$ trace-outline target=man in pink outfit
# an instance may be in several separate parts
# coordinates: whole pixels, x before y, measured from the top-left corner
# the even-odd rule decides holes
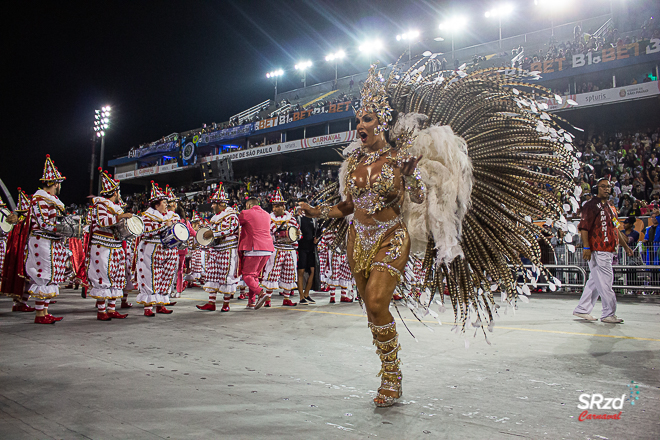
[[[252,197],[246,201],[246,209],[240,212],[239,219],[241,230],[239,245],[239,253],[241,260],[241,272],[245,283],[249,289],[249,299],[247,307],[257,309],[261,307],[268,297],[260,287],[259,278],[264,267],[274,249],[272,238],[270,232],[270,215],[258,205],[258,200]]]

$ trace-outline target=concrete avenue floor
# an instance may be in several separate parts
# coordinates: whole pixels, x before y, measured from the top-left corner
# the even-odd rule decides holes
[[[488,346],[482,333],[469,330],[464,334],[452,332],[453,313],[441,314],[442,327],[427,316],[432,332],[401,309],[416,342],[398,321],[401,344],[404,398],[392,408],[375,408],[372,402],[378,383],[379,362],[359,304],[328,304],[328,294],[312,294],[318,305],[281,308],[281,296],[274,296],[272,309],[245,310],[246,301],[233,300],[231,313],[203,312],[194,308],[207,299],[202,289],[188,289],[170,314],[146,318],[135,305],[126,320],[96,321],[93,299],[81,300],[79,291],[65,290],[49,311],[65,319],[53,325],[33,325],[33,313],[11,312],[11,300],[0,298],[0,439],[258,439],[262,438],[341,439],[660,439],[660,306],[657,298],[620,299],[617,315],[626,320],[624,325],[588,323],[571,316],[578,297],[534,295],[515,312],[501,308]],[[625,400],[622,409],[590,409],[588,414],[620,414],[620,419],[580,421],[580,394],[601,394],[606,398],[628,398],[631,385],[636,392],[635,406]],[[602,307],[598,303],[593,315],[598,316]]]

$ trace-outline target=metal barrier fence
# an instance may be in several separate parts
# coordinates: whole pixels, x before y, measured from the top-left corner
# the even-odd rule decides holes
[[[626,294],[660,294],[660,264],[658,260],[660,255],[660,243],[651,243],[645,244],[640,242],[633,248],[633,255],[629,257],[621,247],[613,261],[613,268],[614,274],[613,287],[617,293]],[[567,244],[561,244],[555,247],[543,247],[542,261],[554,276],[562,282],[562,290],[581,291],[588,278],[590,272],[588,264],[582,257],[582,245],[579,235],[574,235],[575,242],[569,243],[575,247],[574,253],[570,251]],[[547,282],[537,284],[547,287]]]

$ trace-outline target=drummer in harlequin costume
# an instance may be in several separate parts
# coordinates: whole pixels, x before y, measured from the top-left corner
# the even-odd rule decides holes
[[[11,231],[7,232],[0,228],[0,275],[2,275],[2,270],[4,265],[4,261],[7,248],[7,244],[8,234]],[[7,206],[4,202],[0,196],[0,209],[6,210]],[[12,219],[13,223],[17,220],[15,215]],[[8,215],[7,219],[3,219],[8,222],[6,223],[13,224],[7,221],[9,217]],[[1,214],[4,218],[4,213]]]
[[[207,247],[198,243],[194,234],[193,234],[189,240],[189,248],[191,248],[190,257],[190,271],[186,276],[186,281],[190,282],[194,288],[196,286],[194,282],[201,283],[204,277],[205,271],[205,256]],[[196,234],[201,227],[202,220],[197,212],[193,210],[193,215],[191,219],[192,227]]]
[[[132,217],[132,213],[124,213],[120,205],[119,182],[113,179],[111,175],[99,168],[101,179],[101,188],[100,197],[94,197],[88,218],[90,219],[90,235],[89,242],[86,248],[87,274],[87,281],[90,286],[86,296],[96,298],[97,312],[97,320],[107,321],[112,318],[123,319],[128,315],[118,313],[115,308],[117,299],[121,299],[126,285],[126,254],[123,244],[123,240],[115,236],[115,227],[123,219]]]
[[[122,309],[131,308],[133,304],[128,302],[128,293],[136,289],[133,282],[134,277],[132,267],[135,253],[136,237],[130,236],[124,240],[123,245],[126,253],[125,266],[125,272],[126,284],[123,290],[123,294],[120,307]],[[119,195],[119,204],[124,210],[128,204]]]
[[[330,293],[330,298],[329,303],[333,304],[336,303],[335,293],[338,288],[341,292],[340,302],[345,302],[349,303],[353,302],[353,298],[348,293],[354,284],[354,279],[348,263],[346,252],[338,249],[329,249],[328,259],[329,263],[330,275],[328,280],[328,284]],[[330,245],[334,242],[335,236],[334,231],[328,231],[329,234],[328,241]]]
[[[201,310],[213,311],[216,309],[215,302],[218,294],[225,295],[221,311],[226,312],[230,311],[229,301],[235,292],[238,281],[238,245],[240,232],[238,215],[234,209],[226,205],[229,201],[227,194],[224,190],[222,182],[220,182],[216,192],[210,199],[215,215],[211,218],[209,226],[210,230],[203,235],[205,239],[215,239],[208,247],[206,255],[206,281],[203,287],[209,294],[209,300],[207,304],[196,307]]]
[[[144,231],[137,246],[136,265],[135,275],[139,293],[136,300],[140,304],[144,305],[144,315],[148,317],[155,316],[153,306],[156,306],[156,313],[172,314],[172,310],[166,309],[170,302],[169,297],[175,277],[178,261],[178,254],[177,249],[164,247],[161,241],[161,234],[171,227],[173,223],[173,213],[167,209],[168,204],[167,197],[159,187],[152,181],[152,187],[149,202],[149,207],[142,216],[144,224]]]
[[[172,222],[181,222],[188,228],[190,235],[194,235],[194,231],[191,224],[187,220],[184,210],[178,206],[179,199],[175,196],[170,186],[166,185],[165,191],[168,201],[168,209],[173,215]],[[178,256],[178,261],[175,282],[173,285],[173,290],[177,289],[171,293],[171,297],[179,298],[185,287],[184,284],[184,280],[185,258],[188,252],[188,247],[177,250]],[[171,301],[170,305],[174,305],[176,303]]]
[[[65,206],[57,197],[61,189],[61,184],[65,179],[55,166],[49,155],[47,156],[41,181],[43,186],[33,196],[28,214],[30,231],[27,246],[27,255],[25,261],[25,273],[30,281],[29,294],[35,298],[35,304],[36,312],[35,323],[42,324],[51,324],[64,318],[55,317],[48,313],[48,306],[51,300],[59,295],[59,284],[66,281],[68,273],[67,262],[68,254],[63,242],[63,237],[56,233],[56,218],[65,214]]]
[[[1,290],[4,295],[13,297],[14,303],[12,310],[14,312],[32,312],[36,309],[27,304],[30,294],[28,290],[29,284],[26,282],[24,261],[25,259],[25,247],[29,234],[29,223],[27,215],[30,208],[31,200],[19,186],[18,191],[18,205],[14,213],[7,218],[8,222],[15,225],[7,236],[7,247],[2,274]]]
[[[298,237],[301,236],[299,226],[294,216],[285,210],[285,203],[279,187],[271,201],[273,208],[271,215],[271,234],[273,238],[275,251],[271,256],[264,270],[262,285],[267,289],[266,293],[268,297],[264,306],[270,308],[270,298],[274,289],[282,288],[284,297],[282,306],[294,306],[298,305],[290,300],[291,291],[297,287],[297,241],[291,241],[286,234],[287,227],[296,227]]]

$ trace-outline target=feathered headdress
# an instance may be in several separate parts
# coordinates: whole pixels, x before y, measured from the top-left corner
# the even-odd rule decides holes
[[[113,179],[111,173],[110,175],[107,171],[103,171],[101,167],[98,168],[101,178],[101,189],[100,194],[105,195],[110,194],[119,189],[120,183],[118,180]]]
[[[67,177],[62,176],[57,168],[51,159],[49,154],[47,154],[42,177],[40,180],[43,182],[54,182],[59,183],[65,180]]]

